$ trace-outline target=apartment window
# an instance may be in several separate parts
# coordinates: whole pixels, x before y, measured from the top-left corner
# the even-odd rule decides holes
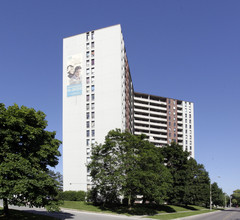
[[[175,99],[173,102],[174,106],[175,104]]]
[[[94,32],[95,31],[91,32],[91,40],[94,40]]]
[[[185,119],[185,123],[187,123],[187,119]]]
[[[90,115],[88,111],[86,114],[86,119],[89,119],[90,117]]]
[[[88,50],[86,53],[86,58],[89,58],[89,54],[90,54]]]
[[[87,70],[86,68],[86,74],[89,75],[90,71],[89,67]]]
[[[191,129],[191,125],[189,125],[190,130]]]
[[[91,143],[94,144],[95,144],[95,139],[92,139]]]
[[[169,116],[169,120],[171,120],[171,116]]]
[[[86,39],[88,42],[89,38],[89,33],[86,33]]]
[[[94,92],[95,90],[95,86],[93,84],[91,87],[91,91]]]
[[[90,140],[88,138],[86,141],[86,145],[89,146],[90,142]]]
[[[91,105],[91,109],[94,110],[95,108],[95,103],[92,103]]]
[[[187,135],[187,131],[188,131],[186,128],[185,132]]]
[[[89,95],[86,95],[86,101],[89,101]]]
[[[185,128],[187,128],[187,124],[185,124]]]
[[[171,108],[170,104],[169,106],[169,110]]]
[[[190,146],[190,150],[192,150],[192,146]]]
[[[86,104],[86,109],[88,112],[89,108],[89,104],[90,103]]]
[[[169,116],[171,113],[171,111],[169,111]]]
[[[171,137],[171,133],[169,133],[169,137]]]
[[[94,48],[95,46],[94,42],[91,42],[91,48]]]
[[[187,114],[185,114],[185,117],[187,117]]]
[[[89,84],[90,82],[90,78],[88,76],[86,79],[86,84]]]
[[[191,123],[191,119],[190,118],[189,123]]]
[[[176,127],[176,123],[174,121],[174,127]]]
[[[185,143],[187,144],[187,139]]]
[[[86,62],[86,66],[89,67],[90,61],[88,59]]]
[[[190,119],[191,118],[191,114],[189,114]]]
[[[94,83],[95,79],[93,75],[91,78],[91,83]]]
[[[171,122],[169,122],[169,126],[171,126]]]
[[[95,72],[95,68],[92,68],[91,70],[91,74],[94,74]]]
[[[86,127],[89,128],[90,126],[90,122],[88,120],[86,123]]]
[[[95,137],[95,130],[92,130],[92,137]]]
[[[174,133],[174,137],[176,137],[176,133]]]
[[[95,94],[92,94],[91,96],[91,100],[94,101],[95,99]]]
[[[93,112],[91,114],[93,120],[95,117],[95,112]]]
[[[176,130],[176,128],[174,128],[174,133]]]
[[[168,101],[169,105],[171,102],[170,98]]]
[[[86,45],[86,49],[89,50],[90,46],[88,42]]]
[[[95,64],[95,60],[93,58],[91,61],[91,65],[94,65]]]
[[[95,51],[93,49],[91,52],[91,57],[94,57],[95,53]]]
[[[91,127],[94,128],[95,126],[95,121],[92,121],[91,123]]]
[[[91,136],[90,135],[90,131],[88,129],[86,132],[87,137]]]
[[[86,88],[86,93],[89,93],[90,91],[90,87],[88,85]]]
[[[174,122],[176,120],[175,116],[174,118]]]

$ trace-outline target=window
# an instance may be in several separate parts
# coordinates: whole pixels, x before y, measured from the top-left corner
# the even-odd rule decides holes
[[[94,83],[94,76],[92,76],[91,79],[91,83]]]
[[[95,64],[95,60],[93,58],[91,61],[91,65],[94,65]]]
[[[91,40],[94,40],[94,31],[92,31],[91,34]]]
[[[95,112],[92,112],[91,115],[92,115],[92,119],[96,118],[95,117]]]
[[[89,50],[90,46],[88,42],[86,45],[86,49]]]
[[[91,57],[94,57],[95,53],[93,49],[91,52]]]
[[[171,133],[169,133],[169,137],[171,137]]]
[[[95,144],[95,139],[92,139],[91,143],[94,144]]]
[[[94,101],[95,99],[95,95],[93,93],[91,96],[91,100]]]
[[[89,67],[86,71],[86,74],[89,75],[90,71]]]
[[[187,144],[187,139],[185,143]]]
[[[91,109],[94,110],[95,108],[95,103],[92,103],[91,105]]]
[[[190,130],[191,129],[191,125],[189,125]]]
[[[94,92],[95,90],[95,86],[93,84],[91,87],[91,91]]]
[[[169,116],[171,113],[171,111],[169,111]]]
[[[90,126],[90,122],[88,120],[86,123],[86,127],[89,128]]]
[[[90,78],[88,76],[86,79],[86,84],[89,84],[90,82]]]
[[[95,45],[94,42],[91,42],[91,48],[94,48]]]
[[[86,114],[86,119],[89,119],[90,117],[90,115],[88,111]]]
[[[86,95],[86,101],[89,101],[89,95]]]
[[[90,54],[88,50],[86,53],[86,58],[89,58],[89,54]]]
[[[187,124],[185,124],[185,128],[187,128]]]
[[[86,104],[86,109],[88,112],[89,108],[89,104],[90,103]]]
[[[171,116],[169,116],[169,120],[171,120]]]
[[[89,93],[90,91],[90,87],[88,85],[86,88],[86,93]]]
[[[174,121],[174,126],[175,128],[176,124]]]
[[[187,117],[187,114],[185,114],[185,117]]]
[[[185,132],[187,135],[187,131],[188,131],[186,128]]]
[[[89,146],[90,140],[88,138],[86,141],[86,145]]]
[[[91,123],[91,127],[94,128],[95,126],[95,121],[92,121]]]
[[[171,122],[169,122],[169,126],[171,126]]]
[[[94,74],[95,72],[95,68],[92,68],[91,70],[91,74]]]
[[[174,122],[176,120],[175,116],[174,118]]]
[[[191,123],[191,119],[190,118],[189,123]]]
[[[86,39],[88,42],[89,38],[89,33],[90,32],[86,33]]]
[[[185,119],[185,123],[187,123],[187,119]]]
[[[88,129],[86,132],[87,137],[91,136],[90,135],[90,131]]]
[[[176,133],[174,133],[174,137],[176,137]]]
[[[170,104],[169,106],[169,110],[171,108]]]
[[[90,63],[88,59],[86,62],[86,65],[88,68]]]
[[[168,101],[169,105],[171,102],[170,98]]]
[[[92,130],[92,137],[95,137],[95,130]]]

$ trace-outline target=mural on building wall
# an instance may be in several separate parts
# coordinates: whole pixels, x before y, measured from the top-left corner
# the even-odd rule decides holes
[[[80,95],[82,94],[82,56],[81,54],[77,54],[75,55],[69,56],[67,60],[67,66],[66,70],[67,80],[67,95],[68,97]]]

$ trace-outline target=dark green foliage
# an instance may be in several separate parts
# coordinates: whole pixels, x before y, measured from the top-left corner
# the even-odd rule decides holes
[[[213,206],[224,206],[225,204],[225,196],[221,188],[219,188],[217,183],[215,182],[211,185],[212,201]]]
[[[48,166],[53,167],[58,164],[58,158],[60,155],[58,148],[61,143],[59,140],[55,139],[55,132],[50,132],[45,130],[47,125],[46,117],[44,113],[40,111],[36,111],[32,108],[28,108],[23,106],[19,108],[16,104],[7,108],[2,104],[0,104],[0,198],[3,198],[5,206],[5,210],[7,213],[8,208],[7,204],[22,205],[27,205],[39,207],[45,206],[51,210],[59,203],[55,198],[58,193],[58,182],[48,174],[49,170]]]
[[[236,189],[238,190],[235,190],[231,196],[232,196],[232,202],[233,206],[238,206],[239,208],[240,204],[240,189]]]
[[[58,200],[73,201],[85,201],[86,193],[87,192],[81,191],[66,191],[62,192],[59,192],[58,198],[60,199]]]
[[[107,203],[119,203],[120,195],[128,199],[128,204],[135,199],[137,195],[142,195],[146,201],[154,201],[158,203],[162,203],[166,197],[171,184],[171,176],[168,170],[163,163],[163,159],[156,147],[145,140],[146,136],[135,136],[127,132],[120,132],[120,130],[114,130],[109,132],[103,145],[98,145],[93,148],[92,155],[92,161],[88,166],[91,170],[92,179],[94,186],[90,195],[95,195],[90,200],[100,201]]]

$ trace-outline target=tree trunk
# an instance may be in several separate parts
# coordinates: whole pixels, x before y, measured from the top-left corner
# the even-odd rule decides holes
[[[7,198],[3,198],[3,204],[4,214],[5,216],[8,215],[9,211],[8,206],[8,202]]]

